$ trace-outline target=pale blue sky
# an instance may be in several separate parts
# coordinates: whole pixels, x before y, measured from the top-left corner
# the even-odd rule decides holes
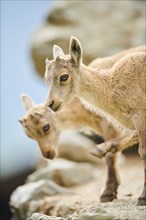
[[[45,84],[35,72],[30,54],[30,46],[32,34],[34,33],[36,27],[45,20],[47,13],[53,3],[52,1],[13,1],[1,0],[1,174],[3,178],[13,174],[33,165],[38,158],[39,152],[37,144],[32,140],[26,137],[17,119],[24,115],[24,111],[20,99],[20,93],[25,92],[32,96],[37,103],[44,101],[47,92],[47,88]]]

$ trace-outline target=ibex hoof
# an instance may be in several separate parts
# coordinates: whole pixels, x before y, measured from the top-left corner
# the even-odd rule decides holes
[[[100,158],[104,157],[105,153],[106,152],[104,152],[96,146],[97,147],[93,147],[90,151],[91,154],[99,158]]]
[[[140,197],[138,199],[137,205],[140,206],[146,206],[146,198]]]
[[[100,198],[100,202],[110,202],[114,200],[115,199],[117,199],[117,197],[115,193],[110,193],[106,194],[102,194]]]

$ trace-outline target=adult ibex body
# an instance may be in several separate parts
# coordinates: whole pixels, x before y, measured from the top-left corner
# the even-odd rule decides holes
[[[130,129],[136,129],[139,140],[139,153],[144,165],[144,188],[138,200],[138,205],[146,205],[146,58],[145,47],[133,48],[127,55],[127,52],[110,65],[105,69],[88,67],[82,63],[82,49],[79,41],[74,37],[72,37],[70,42],[69,55],[64,55],[62,49],[57,46],[54,47],[54,60],[52,61],[46,60],[46,71],[45,78],[50,88],[48,99],[49,106],[55,111],[59,109],[75,95],[76,95],[82,98],[111,115],[118,121],[126,127]]]

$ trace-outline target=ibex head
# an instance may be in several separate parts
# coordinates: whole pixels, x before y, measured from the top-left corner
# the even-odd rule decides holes
[[[37,142],[44,157],[49,159],[53,159],[57,153],[57,149],[56,148],[58,143],[59,137],[59,132],[57,124],[57,121],[54,115],[54,112],[51,111],[45,103],[44,104],[36,105],[32,99],[27,95],[26,94],[22,94],[21,96],[24,107],[26,111],[26,112],[25,116],[21,119],[18,121],[22,124],[25,134],[29,137],[37,141]]]
[[[69,51],[69,55],[65,55],[62,49],[54,44],[53,53],[54,59],[51,61],[46,62],[46,66],[45,79],[50,89],[47,99],[48,100],[47,102],[50,108],[54,111],[61,109],[64,104],[67,103],[70,98],[74,96],[77,92],[79,83],[81,83],[80,80],[80,66],[82,59],[82,51],[80,43],[75,37],[71,37],[70,42]]]

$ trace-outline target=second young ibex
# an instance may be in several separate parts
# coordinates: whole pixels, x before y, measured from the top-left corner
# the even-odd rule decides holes
[[[125,131],[122,127],[119,127],[111,122],[98,110],[92,109],[87,107],[84,102],[77,97],[75,97],[69,102],[58,112],[54,112],[45,104],[36,105],[32,99],[28,95],[22,94],[22,99],[24,106],[26,110],[26,114],[20,121],[24,129],[26,135],[36,140],[44,157],[51,159],[53,159],[59,149],[59,137],[62,131],[66,129],[74,128],[88,127],[93,130],[96,134],[100,135],[104,138],[105,142],[99,145],[100,152],[101,156],[105,156],[105,159],[107,167],[107,177],[106,186],[100,198],[100,202],[106,202],[111,201],[117,197],[117,190],[119,185],[118,168],[117,166],[118,152],[134,144],[138,143],[137,135],[129,130]],[[116,152],[112,153],[113,146],[117,148]]]

